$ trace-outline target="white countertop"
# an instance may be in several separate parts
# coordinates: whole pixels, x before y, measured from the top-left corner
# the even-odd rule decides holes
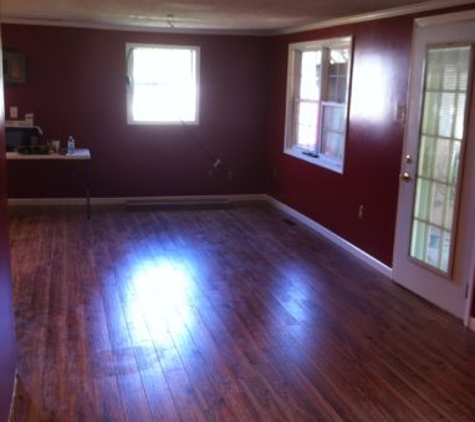
[[[60,154],[56,153],[50,154],[21,154],[17,152],[6,152],[6,160],[32,160],[36,161],[45,160],[45,161],[52,160],[56,161],[59,160],[91,160],[91,154],[89,149],[81,148],[77,148],[73,154]]]

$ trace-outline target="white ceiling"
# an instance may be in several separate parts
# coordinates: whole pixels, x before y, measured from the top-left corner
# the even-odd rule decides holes
[[[152,29],[169,29],[173,26],[177,30],[194,30],[245,31],[257,32],[261,31],[274,32],[351,16],[365,14],[397,8],[423,4],[433,7],[440,5],[467,3],[467,1],[458,1],[442,0],[428,3],[423,0],[167,0],[163,1],[159,0],[0,0],[2,4],[2,21],[13,22],[47,23],[80,26],[137,26]]]

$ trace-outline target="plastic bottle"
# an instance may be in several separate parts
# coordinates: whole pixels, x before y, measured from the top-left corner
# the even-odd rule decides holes
[[[72,135],[68,138],[67,145],[67,153],[70,154],[74,154],[75,150],[75,140]]]

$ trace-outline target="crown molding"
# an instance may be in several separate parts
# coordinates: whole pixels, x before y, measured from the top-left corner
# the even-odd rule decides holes
[[[457,22],[462,22],[471,20],[475,20],[475,9],[471,10],[465,11],[445,14],[439,15],[434,15],[415,19],[415,23],[421,28],[423,28],[435,26]]]
[[[218,29],[196,28],[182,28],[176,27],[180,23],[175,23],[174,27],[162,27],[129,23],[105,22],[94,22],[53,19],[31,18],[24,18],[5,15],[1,17],[0,23],[5,24],[42,26],[89,29],[117,31],[136,32],[161,33],[170,34],[212,35],[243,36],[264,36],[271,35],[268,30],[240,30]],[[161,21],[157,21],[157,24],[166,24],[165,20]]]
[[[452,7],[474,4],[474,0],[436,0],[412,5],[393,8],[362,14],[319,22],[277,31],[276,31],[271,35],[286,35],[339,26],[376,20],[419,13]]]

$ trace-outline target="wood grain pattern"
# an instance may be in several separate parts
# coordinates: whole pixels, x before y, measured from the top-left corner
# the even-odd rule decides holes
[[[13,422],[65,421],[171,422],[325,421],[332,422],[469,422],[475,419],[475,336],[453,318],[417,298],[336,247],[299,226],[287,224],[279,214],[263,206],[245,206],[224,210],[162,211],[128,212],[115,208],[99,208],[90,222],[85,219],[82,208],[15,208],[10,216],[19,354],[20,387]]]

